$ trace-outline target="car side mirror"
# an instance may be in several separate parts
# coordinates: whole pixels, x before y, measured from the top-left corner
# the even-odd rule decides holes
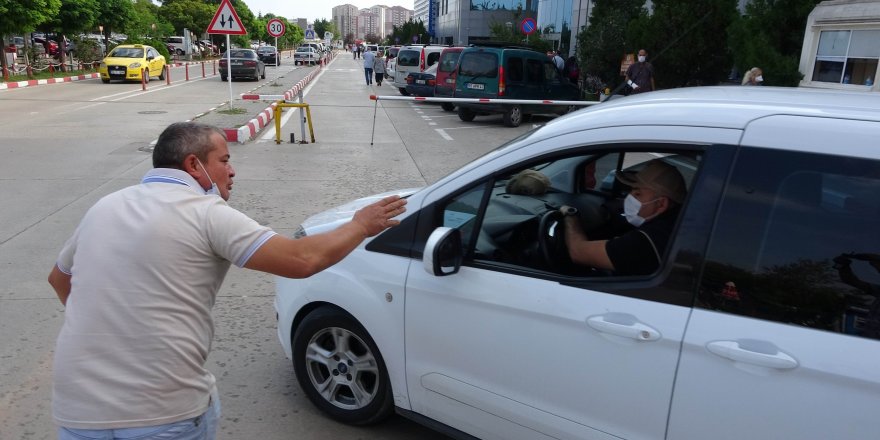
[[[147,56],[146,59],[148,61],[150,61],[154,59],[156,57],[152,56]]]
[[[432,232],[427,241],[423,254],[423,264],[426,271],[431,274],[437,276],[445,276],[454,274],[459,271],[462,261],[462,256],[461,233],[458,229],[446,227],[438,227]]]

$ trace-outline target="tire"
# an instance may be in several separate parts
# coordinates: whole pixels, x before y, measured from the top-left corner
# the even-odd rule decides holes
[[[165,76],[166,68],[167,67],[163,66],[160,73],[159,78],[161,80],[165,80],[166,78]]]
[[[182,56],[186,53],[181,49],[176,49],[175,51],[176,55]]]
[[[227,77],[222,75],[221,76],[221,81],[225,82],[226,80],[227,82]]]
[[[456,106],[452,103],[444,102],[441,106],[444,111],[450,112],[454,111],[455,107]]]
[[[102,78],[101,81],[105,84],[110,83],[110,79],[106,79]]]
[[[401,95],[405,96],[409,96],[411,94],[404,88],[398,88],[399,91]]]
[[[476,115],[475,112],[470,109],[459,107],[458,110],[458,115],[459,119],[465,122],[469,122],[473,121]]]
[[[511,105],[509,109],[503,114],[503,122],[506,126],[513,127],[518,127],[522,123],[523,117],[522,108],[518,105]]]
[[[293,364],[298,382],[310,401],[333,419],[347,424],[364,425],[378,423],[393,413],[393,397],[385,363],[373,340],[360,323],[350,315],[335,307],[321,307],[306,316],[295,331],[292,342]],[[362,401],[355,399],[354,389],[362,396]],[[344,347],[342,352],[336,351],[339,346]]]

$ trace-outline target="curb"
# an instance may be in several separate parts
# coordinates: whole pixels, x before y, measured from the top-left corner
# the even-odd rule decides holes
[[[99,78],[99,73],[93,73],[91,74],[54,78],[34,80],[29,80],[5,83],[0,83],[0,90],[6,89],[10,89],[33,86],[39,85],[61,83],[88,79]]]
[[[223,129],[229,142],[236,142],[243,144],[249,141],[269,123],[274,118],[274,110],[278,104],[274,102],[243,126],[236,129]],[[334,57],[332,54],[327,61],[320,64],[318,68],[301,80],[283,95],[283,100],[289,100],[298,95],[311,81]],[[244,99],[259,100],[261,95],[246,94],[242,94],[240,98]],[[274,98],[281,98],[281,96],[271,95]],[[268,97],[270,95],[262,95]]]

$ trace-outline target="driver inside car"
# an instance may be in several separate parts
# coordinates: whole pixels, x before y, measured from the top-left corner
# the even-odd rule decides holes
[[[679,171],[673,166],[659,159],[653,159],[641,170],[634,174],[619,173],[616,179],[632,188],[624,201],[624,217],[631,226],[629,231],[608,240],[591,240],[583,230],[576,215],[577,211],[565,205],[560,210],[564,216],[565,242],[571,260],[577,264],[610,271],[617,275],[645,275],[653,273],[658,269],[686,194],[685,182]]]

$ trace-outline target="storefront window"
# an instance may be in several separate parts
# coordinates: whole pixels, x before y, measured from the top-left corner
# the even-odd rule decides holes
[[[872,85],[877,72],[878,62],[880,58],[880,30],[839,30],[835,31],[821,31],[812,81],[816,81],[846,84]]]

